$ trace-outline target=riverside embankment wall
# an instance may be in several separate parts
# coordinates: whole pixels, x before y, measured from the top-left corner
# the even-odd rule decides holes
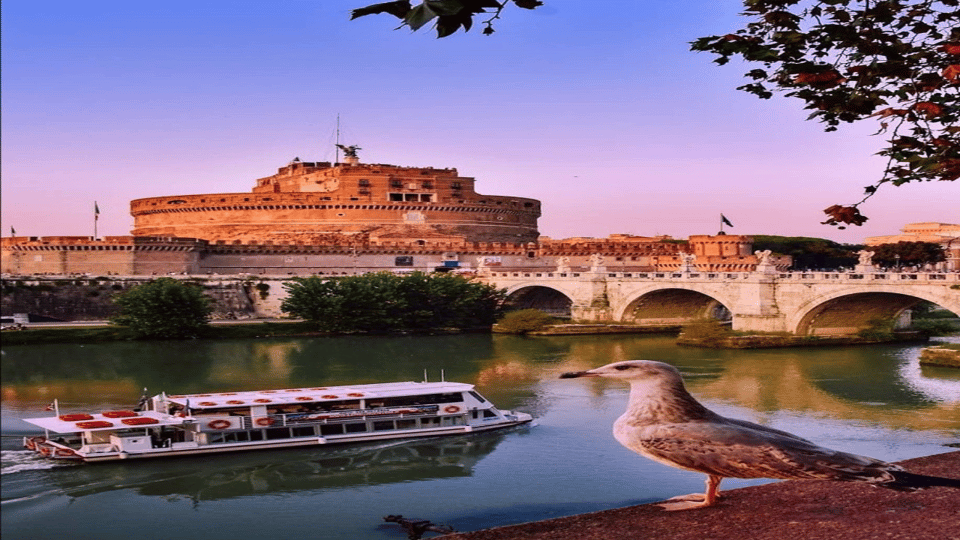
[[[117,294],[151,279],[147,277],[102,276],[98,277],[43,277],[3,278],[0,299],[0,312],[5,318],[20,313],[65,321],[103,320],[115,314],[117,309],[113,299]],[[181,280],[197,283],[212,300],[213,310],[212,319],[239,319],[259,317],[275,317],[279,315],[279,294],[283,291],[282,282],[257,279],[237,278],[208,278],[177,276]]]

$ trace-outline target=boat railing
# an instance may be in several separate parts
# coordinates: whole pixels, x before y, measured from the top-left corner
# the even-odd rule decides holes
[[[206,430],[217,431],[224,429],[242,429],[246,430],[270,427],[292,427],[317,424],[326,424],[350,421],[364,421],[372,419],[412,418],[439,414],[440,405],[413,405],[408,406],[383,407],[377,408],[298,412],[294,413],[274,414],[253,417],[249,416],[220,418],[214,417],[210,420],[202,423]]]

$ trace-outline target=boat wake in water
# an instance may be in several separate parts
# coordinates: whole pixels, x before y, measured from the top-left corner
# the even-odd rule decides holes
[[[33,470],[44,470],[62,466],[64,464],[57,462],[42,458],[32,451],[26,450],[2,450],[0,453],[0,475],[4,475]]]

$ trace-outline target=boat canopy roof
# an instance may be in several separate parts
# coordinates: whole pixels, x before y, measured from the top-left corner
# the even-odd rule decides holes
[[[331,401],[370,399],[470,391],[475,387],[469,384],[453,382],[409,382],[402,382],[367,384],[344,386],[315,387],[272,390],[246,391],[161,396],[169,404],[176,404],[192,410],[264,405],[269,406]]]
[[[59,416],[23,419],[24,421],[50,431],[58,433],[76,433],[82,431],[97,431],[125,429],[165,426],[182,426],[187,418],[170,416],[157,411],[143,411],[134,415],[118,417],[114,416],[106,416],[102,413],[94,414],[66,414]]]

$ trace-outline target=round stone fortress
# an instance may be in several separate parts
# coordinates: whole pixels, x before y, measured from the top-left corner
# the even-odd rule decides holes
[[[481,195],[474,191],[474,178],[460,177],[456,169],[417,168],[378,164],[360,164],[355,155],[348,155],[343,163],[293,161],[274,175],[257,180],[253,192],[152,197],[131,201],[131,213],[134,218],[133,236],[196,238],[215,243],[334,244],[354,244],[380,240],[442,237],[467,242],[535,242],[538,238],[537,220],[541,214],[540,201],[528,198]]]

